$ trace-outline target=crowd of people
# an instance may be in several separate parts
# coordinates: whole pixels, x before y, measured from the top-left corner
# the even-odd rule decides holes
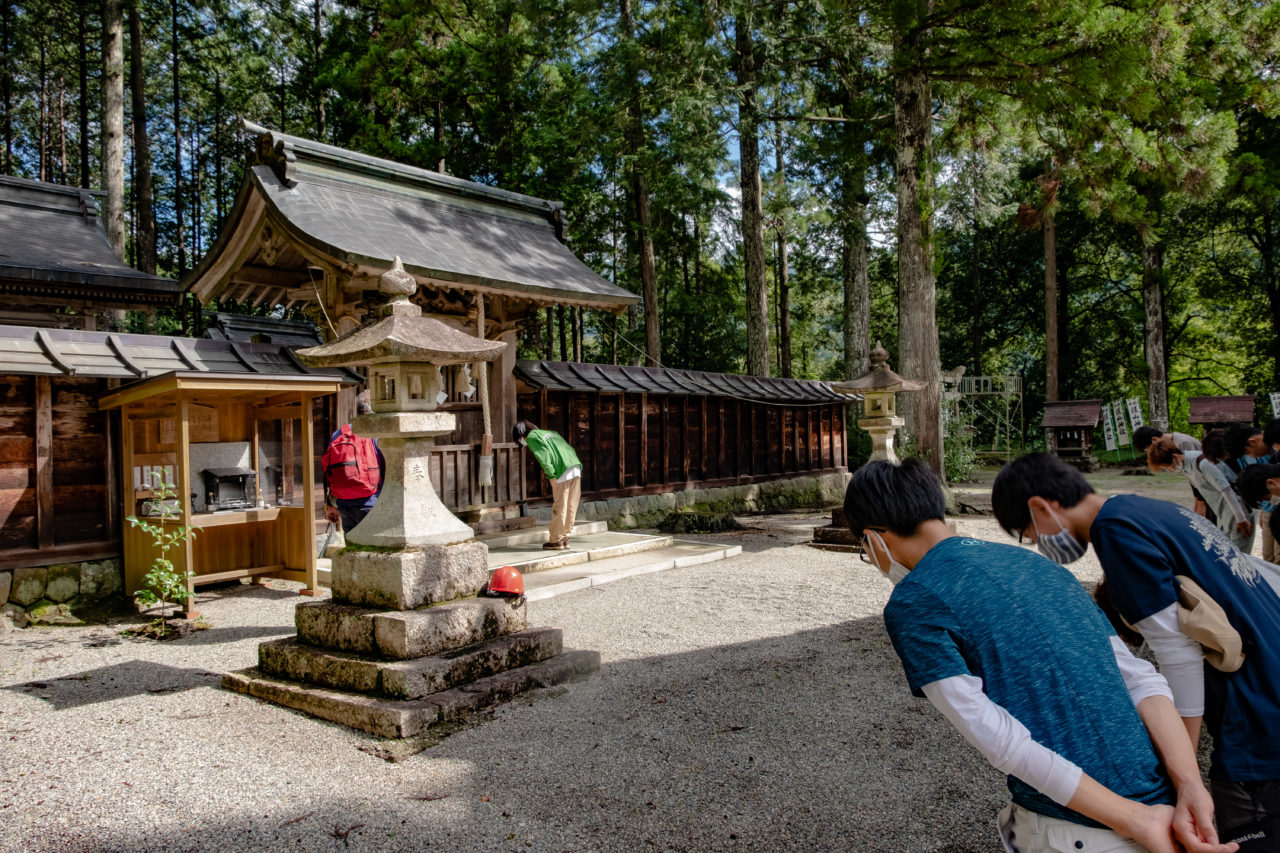
[[[1025,548],[958,536],[946,522],[942,486],[923,463],[873,461],[854,472],[845,497],[845,520],[862,541],[863,557],[895,583],[883,617],[913,694],[927,698],[1007,779],[1012,802],[998,817],[999,836],[1009,853],[1040,851],[1280,851],[1280,569],[1276,568],[1273,502],[1280,502],[1280,422],[1261,429],[1245,425],[1209,432],[1202,440],[1143,427],[1133,437],[1153,470],[1181,472],[1193,488],[1194,508],[1135,495],[1099,496],[1080,472],[1055,456],[1034,453],[1009,462],[993,481],[992,506],[1000,527]],[[1065,567],[1093,547],[1105,575],[1092,597]],[[1202,725],[1212,739],[1207,790],[1197,761]],[[1251,554],[1258,528],[1265,560]],[[1135,655],[1122,636],[1150,653]]]

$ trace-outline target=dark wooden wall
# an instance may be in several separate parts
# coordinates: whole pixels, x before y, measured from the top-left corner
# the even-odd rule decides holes
[[[0,384],[0,569],[102,557],[119,553],[119,514],[116,460],[118,438],[111,436],[108,416],[97,409],[97,396],[108,387],[108,380],[69,377],[5,376]]]
[[[844,426],[845,404],[780,406],[719,397],[544,391],[519,394],[519,417],[560,433],[575,449],[583,463],[583,494],[591,499],[740,484],[841,470],[847,466]],[[550,485],[531,454],[524,453],[527,496],[531,499],[550,498]]]

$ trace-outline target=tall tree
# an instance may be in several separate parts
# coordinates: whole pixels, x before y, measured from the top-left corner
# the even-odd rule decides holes
[[[124,259],[125,230],[124,225],[124,157],[123,42],[123,0],[103,0],[102,12],[103,102],[102,147],[103,180],[106,193],[105,227],[113,251],[118,258]]]
[[[769,319],[767,291],[759,143],[760,116],[757,100],[759,86],[753,8],[749,3],[737,11],[733,21],[734,43],[734,66],[737,89],[737,114],[740,168],[741,226],[746,298],[747,374],[766,378],[770,373]]]
[[[133,161],[135,176],[134,192],[136,201],[135,223],[136,239],[135,252],[139,269],[154,275],[156,271],[156,238],[151,154],[148,133],[148,117],[143,35],[141,19],[141,0],[131,0],[129,10],[130,52],[130,85],[133,126]]]

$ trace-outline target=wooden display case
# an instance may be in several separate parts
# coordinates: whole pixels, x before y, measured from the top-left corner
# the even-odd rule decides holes
[[[313,399],[339,392],[341,380],[328,377],[169,373],[117,389],[99,399],[100,409],[120,409],[121,420],[124,515],[137,515],[154,495],[151,485],[157,473],[176,487],[177,513],[162,523],[194,528],[197,534],[169,553],[177,572],[193,571],[187,587],[192,594],[198,585],[242,578],[277,577],[304,583],[303,594],[315,594],[318,588],[315,543],[317,447],[312,426]],[[203,513],[201,472],[191,470],[192,444],[248,444],[249,463],[257,475],[257,504],[251,508]],[[139,589],[157,554],[149,535],[127,524],[122,531],[126,595]],[[187,600],[186,613],[194,616],[194,595]]]

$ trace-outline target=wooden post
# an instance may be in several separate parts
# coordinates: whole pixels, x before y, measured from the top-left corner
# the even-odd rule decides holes
[[[35,381],[35,444],[34,448],[36,481],[36,509],[37,543],[40,549],[52,548],[55,543],[52,440],[53,428],[51,378],[47,376],[36,376]]]
[[[316,457],[315,453],[314,426],[312,419],[312,395],[303,392],[301,396],[302,430],[303,516],[303,534],[302,541],[305,555],[303,567],[306,575],[306,585],[299,594],[313,596],[319,593],[317,557],[315,547],[315,501],[314,488]],[[284,525],[284,518],[278,518],[276,525]],[[255,452],[256,450],[256,424],[255,426]]]
[[[647,393],[642,392],[639,397],[640,431],[640,462],[637,480],[637,485],[643,486],[647,484],[648,478],[648,432],[647,409]]]
[[[700,476],[702,480],[709,479],[708,475],[710,467],[708,457],[708,443],[707,430],[708,420],[707,416],[708,398],[704,395],[701,399],[701,435]]]
[[[717,398],[718,422],[718,429],[717,478],[723,478],[724,474],[726,437],[724,433],[725,427],[725,423],[724,410],[726,401],[722,398]]]
[[[617,431],[618,461],[617,469],[618,473],[618,488],[625,488],[626,472],[626,451],[625,428],[626,395],[624,391],[618,395],[618,427]]]
[[[191,524],[189,444],[189,415],[187,395],[179,394],[177,417],[176,487],[180,516],[180,522],[183,527],[190,528]],[[199,615],[195,608],[194,559],[191,536],[183,537],[180,549],[180,572],[186,576],[188,596],[184,604],[186,618],[191,619]]]
[[[600,394],[597,392],[592,395],[591,417],[590,428],[592,440],[592,456],[591,467],[592,477],[591,486],[594,491],[602,488],[598,470],[600,453],[599,440],[599,434],[602,426],[601,419]]]
[[[281,480],[282,496],[292,504],[294,495],[294,468],[293,464],[295,457],[294,418],[284,417],[281,423]]]
[[[120,504],[118,503],[120,491],[119,477],[117,473],[117,459],[115,454],[113,430],[113,412],[105,411],[101,413],[104,420],[106,492],[106,526],[108,538],[119,537],[120,515]]]
[[[664,484],[668,482],[670,468],[669,459],[670,454],[669,441],[669,417],[670,399],[669,395],[663,395],[661,403],[661,426],[662,468],[660,482]]]
[[[681,419],[680,428],[682,451],[682,475],[685,483],[689,483],[690,473],[690,453],[689,430],[689,419],[691,398],[685,395],[681,404]]]

